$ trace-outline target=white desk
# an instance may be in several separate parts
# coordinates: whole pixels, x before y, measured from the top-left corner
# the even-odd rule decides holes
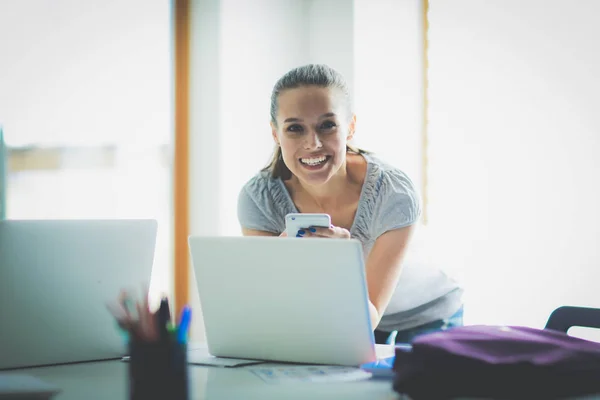
[[[389,380],[368,380],[338,383],[294,383],[268,384],[244,367],[230,368],[195,366],[189,365],[190,399],[246,399],[250,400],[255,399],[308,399],[312,400],[325,399],[355,399],[384,400],[398,399],[403,397],[394,393]],[[90,363],[26,369],[8,372],[32,375],[61,388],[62,392],[53,398],[57,400],[108,399],[113,400],[128,399],[127,392],[128,363],[120,361],[103,361]]]
[[[351,400],[411,400],[406,396],[399,395],[392,390],[392,380],[373,379],[349,382],[307,383],[302,382],[294,383],[268,384],[251,372],[252,366],[229,368],[189,365],[190,400],[203,399],[217,400],[238,399],[250,400],[257,399],[301,399],[317,400],[321,399],[334,400],[338,399]],[[53,400],[109,399],[114,400],[128,399],[128,363],[121,361],[102,361],[96,362],[57,366],[32,368],[1,372],[33,375],[63,389]],[[380,357],[393,354],[393,346],[377,345],[377,352]],[[600,400],[600,394],[576,398],[580,400]]]
[[[190,382],[190,400],[205,399],[216,400],[240,399],[249,400],[258,399],[271,400],[293,399],[314,400],[324,399],[333,400],[337,399],[386,400],[409,400],[407,396],[402,396],[392,391],[390,380],[370,380],[340,383],[300,383],[275,385],[266,383],[243,367],[233,368],[190,366],[189,374]],[[104,361],[91,363],[27,369],[9,372],[33,375],[62,388],[62,392],[52,400],[100,400],[105,399],[116,400],[127,399],[127,363],[119,361]],[[600,400],[600,395],[577,398],[581,400]]]

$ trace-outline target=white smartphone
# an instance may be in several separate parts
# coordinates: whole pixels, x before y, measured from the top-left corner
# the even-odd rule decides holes
[[[288,237],[296,237],[298,230],[302,229],[306,229],[310,227],[325,227],[327,228],[331,226],[331,219],[328,214],[312,213],[291,213],[286,215],[285,221],[286,223],[286,232]]]

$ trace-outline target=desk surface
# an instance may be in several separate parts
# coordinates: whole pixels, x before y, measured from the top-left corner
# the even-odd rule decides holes
[[[191,394],[189,399],[279,399],[384,399],[388,400],[400,398],[393,392],[390,380],[377,380],[373,379],[353,382],[297,383],[268,384],[250,371],[247,367],[229,368],[196,366],[190,365],[189,373]],[[57,400],[106,399],[116,400],[127,399],[127,363],[120,361],[103,361],[98,362],[48,367],[33,368],[8,372],[32,375],[61,388],[62,392],[53,398]]]
[[[190,399],[243,399],[247,400],[258,399],[309,399],[313,400],[324,399],[332,400],[339,399],[399,400],[403,399],[408,400],[408,396],[402,396],[392,391],[392,381],[383,379],[374,379],[346,382],[331,382],[323,383],[309,382],[270,384],[265,382],[251,371],[250,367],[225,368],[189,365]],[[128,399],[127,392],[128,363],[121,361],[102,361],[97,362],[16,370],[2,372],[32,375],[61,388],[61,392],[52,400],[109,399],[113,400]],[[585,396],[577,399],[586,400],[600,400],[600,396]]]

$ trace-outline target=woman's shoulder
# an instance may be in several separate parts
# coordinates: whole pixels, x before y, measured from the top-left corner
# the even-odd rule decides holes
[[[373,194],[377,196],[396,195],[417,195],[417,189],[410,177],[401,169],[393,165],[373,154],[369,152],[365,157],[369,165],[369,172],[366,179],[366,184],[372,186]]]
[[[282,192],[282,183],[280,182],[280,178],[272,178],[270,170],[261,170],[246,181],[242,187],[239,195],[240,199],[245,198],[251,201],[261,208],[276,203],[281,206],[285,200],[285,196]]]
[[[421,211],[420,199],[416,187],[410,178],[403,170],[388,163],[373,154],[366,154],[365,158],[369,164],[367,177],[365,181],[364,194],[361,205],[366,209],[363,214],[364,224],[375,238],[389,230],[400,228],[415,223],[419,218]]]
[[[258,194],[266,190],[270,190],[270,189],[277,184],[277,179],[271,177],[271,172],[268,170],[261,170],[246,181],[241,189],[251,195]]]
[[[272,178],[269,170],[263,170],[256,174],[246,181],[239,192],[238,201],[238,218],[242,226],[247,228],[272,232],[281,232],[281,215],[285,215],[287,208],[286,198],[279,178]]]

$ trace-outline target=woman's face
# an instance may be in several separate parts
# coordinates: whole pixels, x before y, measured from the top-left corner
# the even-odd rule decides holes
[[[354,133],[355,117],[348,115],[347,99],[339,89],[310,86],[306,86],[283,91],[279,96],[278,105],[277,126],[272,125],[273,138],[281,148],[283,160],[292,173],[302,181],[314,185],[322,184],[328,181],[345,164],[346,156],[346,145]]]

